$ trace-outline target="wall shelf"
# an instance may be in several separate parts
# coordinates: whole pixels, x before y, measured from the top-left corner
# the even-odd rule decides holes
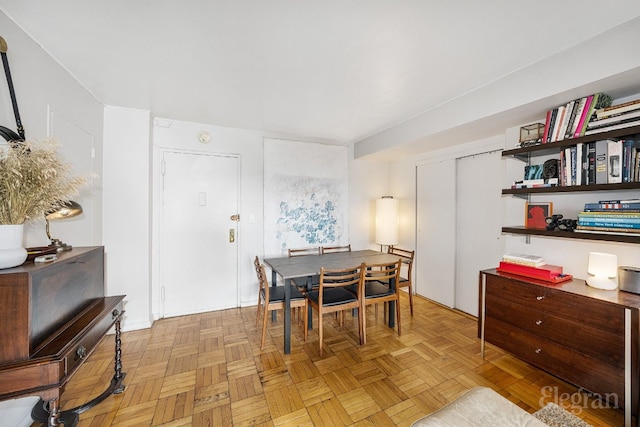
[[[522,235],[529,235],[557,238],[591,240],[618,242],[631,243],[640,243],[640,234],[626,233],[613,234],[613,233],[584,232],[552,231],[541,229],[534,229],[518,226],[513,227],[502,227],[502,232],[504,233]]]

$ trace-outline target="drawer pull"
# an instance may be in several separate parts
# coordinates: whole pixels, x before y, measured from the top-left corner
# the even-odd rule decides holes
[[[540,354],[542,350],[543,349],[537,348],[535,351],[536,354]]]
[[[80,345],[77,349],[76,354],[80,359],[84,359],[86,356],[87,352],[86,348],[82,345]]]
[[[543,297],[545,296],[538,296],[535,298],[539,301],[545,298]]]
[[[544,322],[541,320],[536,320],[535,324],[539,326],[540,325]]]

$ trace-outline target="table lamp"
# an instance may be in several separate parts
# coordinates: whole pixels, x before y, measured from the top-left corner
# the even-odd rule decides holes
[[[46,222],[46,234],[50,241],[50,245],[56,246],[58,252],[71,250],[72,246],[64,243],[59,239],[52,239],[50,232],[50,221],[71,218],[80,215],[83,211],[81,205],[73,201],[68,201],[57,209],[47,212],[45,216]]]
[[[617,274],[618,269],[617,260],[617,256],[612,254],[597,252],[589,252],[588,271],[589,276],[586,281],[589,286],[600,289],[609,290],[613,290],[618,287]]]
[[[394,196],[384,196],[376,200],[375,236],[375,242],[381,246],[381,251],[383,245],[391,246],[398,244],[399,200],[392,197]]]

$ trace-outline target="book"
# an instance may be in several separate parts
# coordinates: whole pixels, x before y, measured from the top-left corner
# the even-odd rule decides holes
[[[550,121],[549,130],[547,137],[547,141],[545,142],[552,142],[553,131],[555,126],[556,119],[558,112],[558,108],[554,108],[551,112],[551,117]]]
[[[587,231],[606,232],[622,232],[626,234],[640,234],[640,228],[626,228],[610,227],[590,226],[582,225],[578,225],[575,230],[576,231],[583,230]]]
[[[596,150],[596,142],[587,143],[587,185],[596,184],[596,168],[595,164]]]
[[[570,115],[565,128],[564,135],[563,139],[567,139],[572,138],[573,134],[572,130],[573,126],[574,121],[575,123],[578,108],[579,106],[580,99],[577,99],[571,102],[572,105]]]
[[[640,118],[638,118],[631,121],[617,124],[611,125],[586,131],[583,135],[590,135],[614,130],[627,128],[629,127],[640,126]]]
[[[622,141],[618,140],[609,140],[607,144],[607,155],[608,177],[608,183],[622,183]]]
[[[632,120],[632,119],[640,117],[640,109],[632,111],[623,113],[610,116],[607,118],[594,120],[593,118],[588,124],[587,127],[588,129],[599,128],[608,125],[622,123]]]
[[[640,199],[618,199],[614,200],[602,200],[597,203],[604,204],[619,204],[623,203],[625,204],[632,203],[640,203]]]
[[[585,227],[581,228],[579,226],[573,231],[580,233],[599,233],[613,235],[629,236],[630,235],[635,236],[636,233],[625,231],[623,230],[607,229],[595,227]]]
[[[619,218],[640,219],[640,212],[625,212],[613,211],[609,212],[589,211],[583,211],[578,214],[578,218]]]
[[[582,116],[587,98],[588,97],[584,97],[579,100],[577,107],[577,108],[573,109],[575,110],[575,118],[571,127],[570,132],[568,131],[569,135],[568,138],[572,138],[574,137],[580,121],[580,119]]]
[[[572,102],[567,103],[565,107],[565,110],[563,114],[563,118],[561,123],[560,126],[558,136],[558,141],[563,140],[565,137],[566,132],[575,101],[570,101]]]
[[[561,126],[564,119],[564,115],[566,110],[566,106],[559,106],[558,109],[556,120],[554,127],[552,138],[551,142],[555,142],[558,141]]]
[[[502,256],[502,260],[506,262],[517,264],[533,266],[538,266],[546,264],[544,258],[540,256],[518,253],[507,253]]]
[[[631,138],[625,138],[622,143],[622,182],[631,182],[632,169],[633,165],[631,158],[632,156],[632,151],[634,147],[635,141]]]
[[[578,125],[574,134],[574,138],[582,135],[583,130],[582,130],[585,125],[585,120],[587,120],[587,116],[592,113],[592,106],[594,95],[589,95],[586,100]]]
[[[596,112],[596,116],[599,118],[605,118],[617,114],[621,113],[640,109],[640,99],[637,99],[620,104],[611,106],[599,109]]]
[[[595,183],[598,184],[606,184],[608,181],[607,153],[607,144],[608,140],[600,140],[595,142],[596,147],[595,158],[595,166],[596,170]]]
[[[546,114],[545,126],[543,136],[541,141],[543,144],[547,142],[547,138],[549,134],[549,129],[551,118],[552,110],[548,110]]]
[[[579,217],[578,221],[578,225],[596,226],[616,228],[640,228],[640,219],[636,218],[635,219],[625,218],[608,218],[592,217],[594,218]]]
[[[610,210],[631,209],[640,209],[640,203],[586,203],[584,206],[584,211],[603,210]]]

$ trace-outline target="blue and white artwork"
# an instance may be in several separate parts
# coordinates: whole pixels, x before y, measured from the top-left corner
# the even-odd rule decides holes
[[[315,247],[348,243],[348,234],[346,228],[348,215],[347,178],[347,153],[345,147],[282,140],[268,139],[265,143],[265,162],[264,167],[265,181],[265,256],[279,256],[287,253],[288,248]]]

